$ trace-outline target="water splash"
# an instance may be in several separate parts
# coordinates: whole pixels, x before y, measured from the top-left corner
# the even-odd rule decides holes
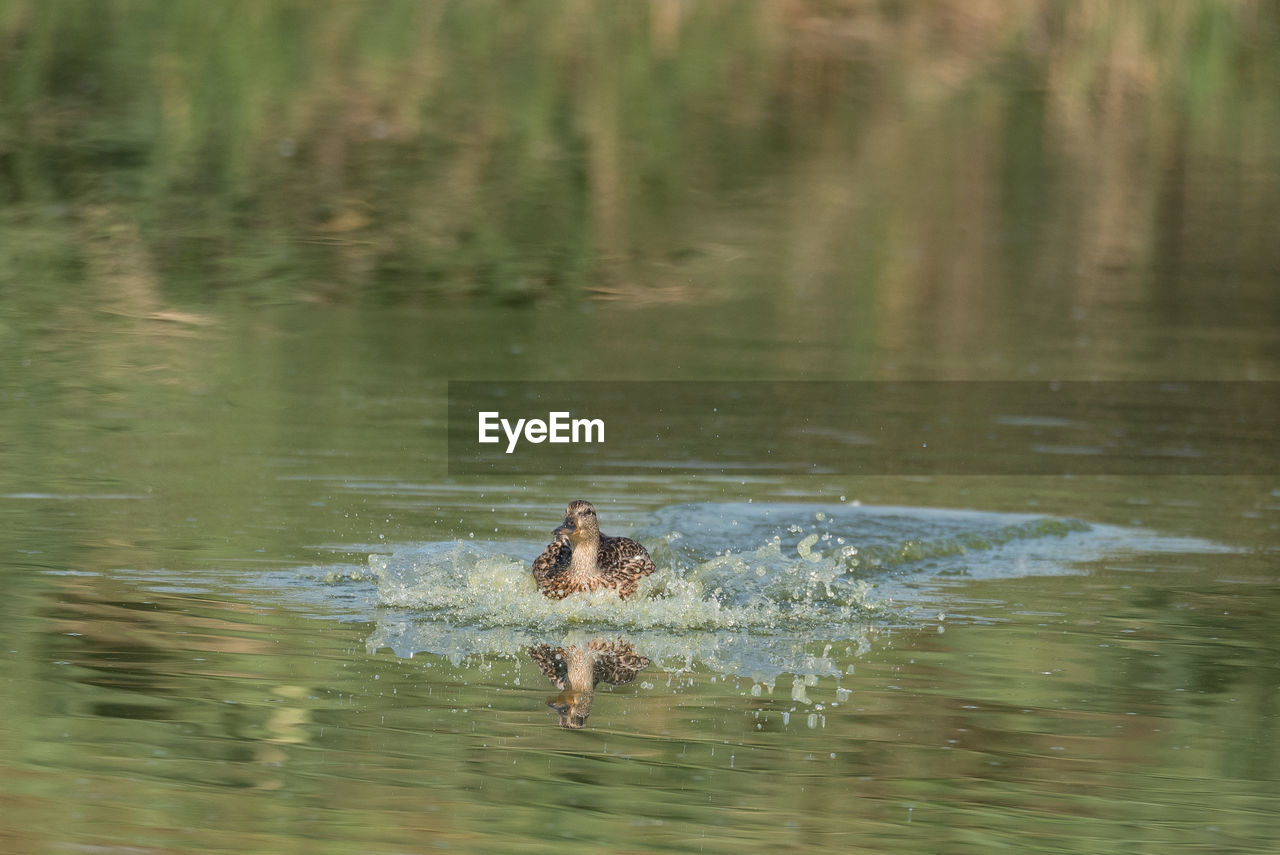
[[[892,569],[951,561],[982,552],[986,561],[998,548],[1088,532],[1091,527],[1078,521],[968,513],[865,509],[812,512],[800,505],[810,524],[798,524],[793,506],[692,505],[666,509],[658,515],[657,534],[645,537],[660,570],[643,580],[637,594],[625,603],[608,590],[551,601],[536,591],[526,560],[542,547],[537,542],[485,543],[472,541],[428,544],[368,558],[380,605],[416,610],[451,623],[481,627],[516,626],[537,629],[588,626],[624,630],[654,629],[681,630],[747,629],[760,633],[787,633],[819,627],[838,628],[857,620],[881,616],[889,601],[875,593],[874,583]],[[664,517],[679,521],[690,533],[667,526]],[[720,533],[736,529],[736,549]],[[777,519],[779,507],[793,509],[782,522]]]
[[[573,626],[617,631],[749,629],[758,632],[790,631],[825,623],[840,624],[875,611],[878,605],[867,597],[868,585],[847,575],[837,561],[802,565],[783,556],[776,540],[750,552],[720,556],[692,567],[661,565],[659,571],[643,580],[635,596],[624,602],[611,590],[579,594],[559,601],[546,598],[537,590],[527,564],[515,555],[490,545],[463,542],[431,544],[390,555],[372,555],[368,561],[381,605],[418,611],[436,619],[483,628],[506,626],[553,631]],[[536,555],[535,544],[522,551]]]
[[[841,675],[831,644],[844,651],[845,660],[868,650],[875,636],[889,626],[910,622],[927,582],[960,574],[974,579],[1086,573],[1083,564],[1107,555],[1175,549],[1182,551],[1220,551],[1226,547],[1129,529],[1027,515],[907,508],[757,504],[684,504],[659,510],[646,528],[628,533],[647,545],[660,570],[643,580],[635,596],[624,602],[608,590],[551,601],[537,592],[527,562],[543,548],[537,541],[433,543],[370,556],[367,571],[377,587],[378,626],[367,642],[371,650],[390,648],[403,657],[426,650],[457,662],[476,656],[518,656],[535,643],[580,644],[598,637],[625,639],[669,673],[698,668],[772,684],[780,674]]]

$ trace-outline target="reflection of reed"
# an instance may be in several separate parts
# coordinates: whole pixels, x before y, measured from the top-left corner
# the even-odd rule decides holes
[[[548,705],[558,713],[560,726],[573,729],[582,728],[591,712],[596,685],[601,682],[619,686],[631,681],[650,664],[649,658],[637,654],[630,642],[611,642],[598,639],[586,643],[585,648],[574,645],[553,648],[547,644],[534,645],[527,652],[543,673],[560,692],[547,700]]]
[[[756,258],[779,259],[777,304],[785,322],[814,323],[801,295],[846,292],[858,271],[877,289],[871,304],[891,323],[937,301],[957,345],[987,338],[981,302],[1011,257],[1032,281],[1077,268],[1104,273],[1142,263],[1154,246],[1161,178],[1185,184],[1191,249],[1238,253],[1267,270],[1274,261],[1267,214],[1275,205],[1268,140],[1274,138],[1273,86],[1275,7],[1260,0],[1171,4],[974,0],[899,5],[836,0],[726,4],[667,0],[618,10],[607,4],[514,5],[497,16],[483,4],[313,4],[316,14],[297,16],[288,2],[263,0],[256,15],[221,17],[204,4],[147,13],[108,6],[97,27],[74,27],[76,2],[46,0],[0,22],[0,43],[25,46],[0,55],[0,71],[29,102],[10,112],[8,138],[23,141],[9,160],[14,199],[70,198],[77,230],[46,222],[91,273],[109,242],[127,263],[102,285],[123,291],[107,308],[189,324],[203,319],[163,304],[160,283],[176,275],[204,288],[231,284],[310,289],[316,298],[368,289],[488,293],[523,302],[575,284],[641,300],[651,288],[692,300],[739,287],[733,274],[717,284],[712,246],[750,253],[758,231],[777,236]],[[1117,282],[1104,280],[1097,295],[1068,275],[1045,290],[1084,301],[1113,299]],[[287,53],[252,49],[289,41],[315,60],[298,69]],[[783,222],[760,219],[760,199],[783,200]],[[97,204],[112,186],[146,188]],[[84,232],[112,237],[85,248]],[[1223,240],[1223,214],[1237,220]],[[207,68],[225,70],[210,86]]]
[[[309,742],[313,689],[302,682],[296,661],[279,655],[279,623],[250,604],[150,593],[143,596],[106,575],[58,578],[57,601],[44,642],[46,657],[72,666],[52,690],[64,709],[79,719],[180,723],[182,728],[145,731],[146,746],[174,757],[210,754],[227,763],[218,780],[269,791],[285,787],[293,746]],[[106,732],[110,725],[86,723],[86,733]],[[68,680],[90,690],[61,689]]]

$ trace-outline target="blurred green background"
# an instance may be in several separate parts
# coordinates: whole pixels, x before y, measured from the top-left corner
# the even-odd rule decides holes
[[[224,299],[423,303],[465,297],[523,304],[585,294],[631,302],[703,303],[751,290],[764,300],[876,312],[881,324],[921,310],[943,316],[963,334],[985,307],[1038,302],[1040,311],[1089,310],[1137,300],[1190,319],[1223,311],[1224,299],[1269,304],[1278,267],[1280,94],[1279,8],[1268,1],[1149,3],[1133,0],[904,3],[891,0],[607,3],[577,2],[105,2],[6,0],[0,4],[0,198],[3,208],[0,280],[6,302],[77,300],[143,314]]]

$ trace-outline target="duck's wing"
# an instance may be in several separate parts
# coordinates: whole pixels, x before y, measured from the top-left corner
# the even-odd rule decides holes
[[[545,588],[551,578],[563,572],[569,565],[572,553],[572,548],[567,538],[557,538],[548,545],[542,554],[533,561],[532,570],[535,579],[540,589]]]
[[[548,680],[559,690],[564,691],[567,687],[567,673],[568,665],[563,650],[559,648],[553,650],[548,644],[541,644],[528,648],[528,654]]]
[[[630,538],[601,536],[597,562],[600,573],[618,589],[620,596],[624,599],[634,593],[640,578],[656,571],[656,566],[643,546]]]
[[[653,573],[657,568],[643,546],[636,541],[625,537],[608,537],[602,536],[599,548],[597,564],[605,575],[635,578]]]

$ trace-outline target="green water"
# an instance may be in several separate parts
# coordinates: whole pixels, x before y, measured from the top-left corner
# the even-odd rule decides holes
[[[446,415],[449,380],[1280,380],[1275,214],[1280,211],[1277,15],[1267,3],[1027,3],[1003,12],[963,5],[654,3],[620,10],[567,4],[95,3],[6,2],[0,14],[0,581],[0,852],[1058,852],[1269,852],[1280,835],[1279,479],[1274,476],[743,476],[709,467],[677,474],[638,467],[611,475],[449,476]],[[660,564],[635,602],[541,600],[524,570],[575,497],[594,501],[606,531],[640,538]],[[568,702],[529,651],[611,643],[650,661],[626,681],[599,683],[582,728],[563,729],[548,702]],[[1201,439],[1210,453],[1258,440],[1243,423]],[[714,440],[699,438],[688,454],[714,460]]]
[[[880,851],[986,851],[998,844],[1053,851],[1266,851],[1277,827],[1276,531],[1280,486],[1273,477],[733,478],[715,475],[507,480],[444,475],[442,374],[497,372],[507,357],[478,357],[431,336],[432,314],[305,307],[212,313],[217,322],[177,339],[162,325],[100,317],[76,331],[78,349],[39,352],[6,379],[5,471],[0,479],[4,558],[3,833],[7,851],[74,851],[95,846],[214,851],[497,851],[611,847],[713,851],[794,847]],[[569,497],[593,498],[612,530],[641,537],[664,565],[656,580],[701,587],[610,611],[542,606],[520,566],[534,557]],[[629,640],[654,663],[626,685],[599,685],[586,728],[563,731],[546,702],[558,693],[524,651],[531,644],[583,644],[596,637]],[[748,591],[758,566],[773,574],[830,570],[798,549],[810,534],[845,537],[881,566],[860,571],[857,597],[814,596],[808,619],[788,606],[804,586],[778,589],[727,625],[711,590]],[[960,523],[961,539],[936,531],[922,508],[967,508],[1082,521],[1027,533],[1022,522]],[[817,523],[812,504],[855,510],[903,506],[880,547],[859,517]],[[421,602],[380,588],[370,557],[391,562],[429,597]],[[505,319],[501,311],[454,314],[453,341],[482,337]],[[771,509],[785,541],[767,558],[772,535],[739,521],[741,507]],[[436,548],[463,550],[457,564],[425,558]],[[832,540],[805,547],[825,557],[839,554]],[[451,571],[474,579],[448,588]]]

